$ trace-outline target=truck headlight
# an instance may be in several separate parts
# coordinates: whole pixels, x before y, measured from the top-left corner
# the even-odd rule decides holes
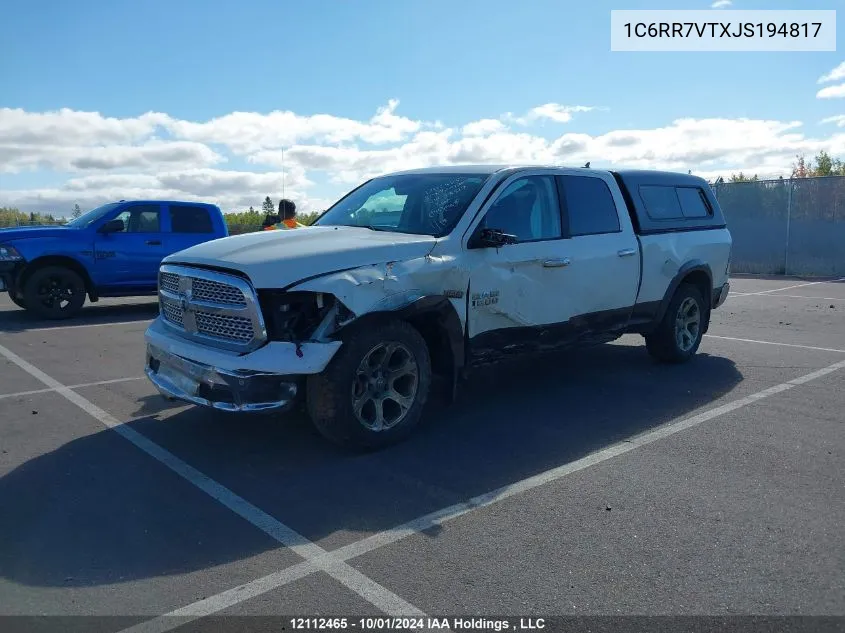
[[[4,245],[0,244],[0,261],[6,262],[19,261],[23,260],[23,258],[17,250],[13,247],[8,245]]]
[[[272,290],[259,290],[259,299],[270,340],[292,342],[308,340],[314,331],[336,304],[334,295],[307,291],[293,291],[287,292]]]

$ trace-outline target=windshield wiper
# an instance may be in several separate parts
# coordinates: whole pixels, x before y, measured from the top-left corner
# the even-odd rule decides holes
[[[393,226],[387,225],[366,225],[363,227],[374,231],[397,232]]]

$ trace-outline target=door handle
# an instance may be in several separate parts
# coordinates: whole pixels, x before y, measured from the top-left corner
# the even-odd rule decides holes
[[[571,261],[570,258],[566,257],[567,258],[546,260],[543,262],[543,266],[548,268],[563,267],[570,265]]]
[[[631,256],[636,254],[636,249],[624,249],[618,251],[618,256],[621,257]]]
[[[161,245],[161,241],[159,240],[147,240],[145,243],[148,245]]]

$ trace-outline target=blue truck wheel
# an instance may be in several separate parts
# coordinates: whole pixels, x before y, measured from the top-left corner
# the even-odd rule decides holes
[[[65,319],[75,316],[81,309],[85,301],[86,288],[83,279],[71,269],[59,266],[45,266],[34,271],[27,279],[24,286],[24,302],[26,309],[43,318],[54,320]]]

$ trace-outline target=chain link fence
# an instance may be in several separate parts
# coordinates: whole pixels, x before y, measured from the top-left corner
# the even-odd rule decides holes
[[[845,177],[823,177],[713,184],[713,190],[726,217],[733,239],[732,272],[816,276],[845,276]]]

